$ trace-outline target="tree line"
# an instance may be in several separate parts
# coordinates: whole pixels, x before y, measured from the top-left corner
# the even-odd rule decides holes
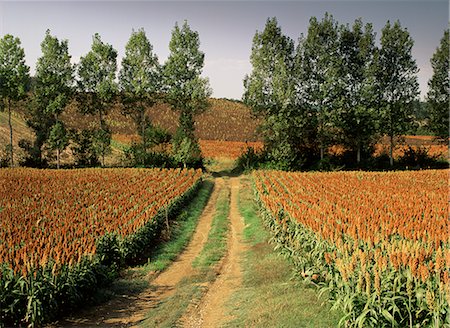
[[[357,165],[371,157],[373,146],[381,136],[387,136],[390,142],[390,165],[394,165],[393,154],[396,138],[411,129],[418,100],[417,66],[411,52],[414,43],[408,31],[397,21],[392,24],[388,21],[381,32],[380,45],[376,45],[376,35],[371,24],[358,19],[351,26],[340,24],[328,13],[320,20],[312,16],[306,35],[301,35],[296,43],[282,32],[276,18],[269,18],[263,31],[254,35],[250,60],[254,70],[245,78],[243,100],[263,122],[260,128],[265,142],[264,160],[281,169],[301,169],[328,162],[328,149],[334,145],[342,145],[353,156]],[[117,68],[117,51],[110,44],[103,42],[99,34],[93,36],[91,50],[75,65],[71,64],[67,40],[60,40],[47,31],[41,45],[42,54],[37,62],[35,75],[30,83],[29,68],[25,63],[25,54],[19,38],[6,34],[0,41],[0,109],[8,112],[10,142],[7,147],[10,166],[14,166],[13,132],[11,118],[14,104],[23,99],[27,102],[27,124],[35,133],[34,141],[21,140],[18,145],[28,153],[25,163],[31,166],[45,166],[42,151],[46,147],[56,153],[58,168],[61,152],[69,145],[69,138],[74,144],[73,150],[79,166],[105,165],[105,157],[111,150],[111,130],[104,118],[113,105],[119,103],[123,112],[134,120],[141,142],[130,148],[129,154],[137,165],[145,165],[150,157],[159,157],[151,149],[157,143],[169,140],[167,134],[153,126],[145,110],[159,102],[167,102],[179,115],[179,127],[172,141],[173,155],[170,160],[173,165],[193,166],[201,165],[201,153],[195,134],[194,117],[208,107],[207,99],[211,94],[208,79],[201,77],[205,55],[200,49],[199,34],[185,22],[181,26],[175,25],[169,45],[170,54],[164,65],[160,63],[144,30],[132,31],[119,72]],[[439,46],[431,59],[433,74],[426,99],[429,116],[429,128],[440,141],[448,142],[449,66],[449,31],[446,30]],[[81,113],[97,116],[95,127],[80,131],[68,131],[60,116],[73,100]],[[166,159],[160,157],[155,161],[166,165]]]
[[[339,24],[328,12],[320,21],[315,16],[310,19],[307,34],[299,37],[297,44],[289,37],[283,34],[276,18],[269,18],[262,32],[257,31],[253,39],[251,55],[252,72],[245,78],[243,100],[264,122],[261,129],[265,139],[265,160],[282,169],[299,169],[327,161],[327,150],[334,145],[342,145],[354,158],[358,166],[364,158],[372,157],[374,143],[382,136],[387,136],[389,140],[389,164],[394,165],[393,152],[396,138],[411,129],[414,109],[418,101],[417,65],[411,53],[414,42],[406,28],[402,28],[399,21],[392,23],[388,21],[381,32],[380,46],[377,46],[372,24],[357,19],[353,24]],[[426,98],[430,115],[429,127],[440,141],[448,142],[449,133],[449,33],[447,29],[431,61],[434,73],[429,83],[429,91]]]
[[[194,133],[194,116],[207,108],[211,92],[208,79],[201,77],[204,61],[204,54],[200,49],[200,42],[198,32],[192,30],[186,21],[180,26],[175,24],[169,46],[170,53],[166,62],[161,66],[144,29],[133,30],[125,49],[125,55],[121,63],[121,70],[117,72],[117,52],[112,45],[104,42],[98,33],[93,36],[91,50],[75,65],[71,64],[67,40],[60,40],[48,30],[41,44],[42,55],[37,61],[35,74],[30,88],[29,68],[25,63],[25,54],[19,38],[6,34],[0,41],[0,104],[2,110],[7,110],[10,134],[10,143],[8,149],[10,166],[14,166],[13,132],[11,118],[14,103],[25,99],[27,103],[27,124],[36,134],[33,142],[22,140],[18,145],[27,151],[29,164],[35,166],[44,166],[42,152],[44,144],[56,153],[58,169],[60,165],[60,154],[68,145],[70,137],[75,143],[74,152],[79,160],[78,165],[85,166],[104,165],[106,156],[111,150],[111,131],[105,119],[105,115],[115,103],[120,103],[123,113],[133,119],[142,141],[131,149],[137,165],[148,156],[148,151],[161,135],[160,131],[152,125],[145,110],[160,101],[170,104],[171,108],[180,113],[179,127],[172,141],[174,165],[193,166],[201,164],[201,155],[199,145]],[[76,101],[77,107],[81,113],[95,115],[97,119],[96,127],[77,132],[68,133],[67,128],[60,117],[71,101]]]

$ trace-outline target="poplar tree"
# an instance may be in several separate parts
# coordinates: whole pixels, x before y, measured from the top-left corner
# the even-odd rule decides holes
[[[90,52],[85,56],[80,58],[80,62],[78,66],[77,99],[83,113],[96,114],[99,120],[99,126],[94,135],[94,150],[102,158],[102,165],[104,165],[105,155],[111,150],[110,146],[111,142],[111,132],[105,121],[104,117],[112,106],[115,100],[117,93],[117,85],[115,80],[117,67],[117,52],[112,46],[102,41],[99,34],[93,35],[93,41]]]
[[[276,163],[280,168],[291,169],[295,164],[301,131],[296,129],[298,116],[295,98],[296,96],[293,76],[294,62],[294,44],[292,40],[283,34],[276,18],[268,18],[264,30],[254,35],[250,59],[252,66],[252,72],[245,77],[243,100],[251,109],[254,115],[264,119],[260,128],[264,136],[266,149],[269,155],[269,159]]]
[[[373,142],[377,129],[377,114],[375,108],[375,97],[376,93],[375,82],[375,67],[374,60],[376,48],[375,47],[375,36],[371,23],[364,26],[362,20],[358,19],[354,23],[351,29],[349,25],[342,25],[339,30],[339,43],[337,69],[337,73],[338,105],[334,114],[335,120],[335,125],[340,129],[343,139],[344,144],[356,153],[356,160],[359,165],[361,159],[361,152],[368,149]]]
[[[35,83],[31,113],[31,117],[28,121],[28,125],[35,131],[36,137],[33,148],[36,160],[41,160],[41,148],[46,141],[50,141],[50,148],[57,151],[57,166],[59,169],[60,163],[60,154],[67,145],[67,138],[64,123],[60,120],[60,116],[70,101],[72,96],[74,77],[74,67],[70,61],[71,57],[68,51],[68,40],[63,40],[59,41],[57,37],[51,35],[47,29],[45,37],[41,44],[42,57],[38,58],[36,68]]]
[[[389,151],[390,165],[393,166],[393,150],[395,146],[395,137],[399,136],[407,132],[411,125],[414,107],[414,102],[418,97],[417,66],[415,60],[412,56],[411,51],[414,43],[407,29],[403,29],[399,21],[396,21],[393,25],[388,21],[382,30],[381,43],[377,64],[377,84],[379,97],[380,117],[380,131],[389,137]]]
[[[198,164],[201,160],[201,153],[198,141],[194,134],[195,130],[194,121],[194,117],[205,110],[209,105],[208,98],[211,94],[211,90],[209,86],[209,79],[201,77],[204,64],[204,53],[199,49],[200,45],[199,34],[191,29],[186,20],[181,27],[176,24],[172,32],[171,40],[169,45],[170,53],[164,67],[165,90],[166,100],[170,105],[172,109],[179,112],[179,124],[178,129],[173,141],[174,158],[185,166]]]
[[[6,106],[8,113],[8,124],[10,132],[10,142],[9,146],[10,162],[12,168],[14,165],[13,135],[12,120],[12,105],[26,96],[26,90],[29,79],[29,68],[25,63],[25,55],[24,50],[21,46],[20,39],[9,34],[6,34],[0,41],[0,109],[4,110]]]
[[[137,31],[133,31],[125,49],[125,56],[122,61],[122,67],[119,74],[119,83],[121,94],[122,102],[125,114],[132,117],[136,125],[138,134],[141,136],[144,147],[149,143],[146,136],[146,129],[150,124],[150,120],[146,113],[147,107],[152,107],[157,102],[161,86],[161,70],[157,57],[153,52],[153,48],[146,35],[145,30],[141,29]]]
[[[325,151],[332,141],[335,131],[333,123],[333,119],[334,111],[337,105],[338,98],[336,84],[337,79],[338,39],[338,25],[331,14],[326,13],[323,19],[319,22],[315,16],[310,19],[307,36],[303,40],[301,45],[302,49],[302,59],[301,74],[303,86],[303,93],[304,101],[307,111],[314,114],[311,118],[316,126],[316,131],[318,146],[320,150],[320,160],[324,159]]]
[[[433,74],[428,83],[429,89],[427,96],[427,101],[429,108],[430,121],[429,122],[429,127],[439,141],[447,143],[449,136],[449,94],[450,90],[449,75],[449,31],[447,28],[440,42],[440,46],[437,48],[431,59],[431,63],[433,70]]]

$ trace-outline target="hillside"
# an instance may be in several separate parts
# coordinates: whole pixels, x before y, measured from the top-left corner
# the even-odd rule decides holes
[[[256,132],[260,121],[252,117],[249,108],[241,103],[223,99],[210,99],[211,106],[208,110],[196,117],[195,123],[197,136],[200,140],[200,146],[205,157],[220,158],[237,158],[249,145],[258,149],[262,147],[261,138]],[[112,153],[107,160],[109,166],[117,164],[122,153],[124,146],[131,144],[132,140],[137,140],[135,125],[131,118],[124,116],[119,105],[115,105],[105,118],[113,133]],[[393,157],[401,156],[408,145],[415,147],[424,146],[428,149],[430,154],[447,157],[448,148],[444,145],[439,145],[429,136],[405,136],[404,141],[399,144]],[[146,110],[154,125],[158,125],[173,133],[177,130],[178,114],[170,109],[167,104],[159,104]],[[23,154],[18,146],[18,140],[23,139],[32,140],[34,136],[32,131],[28,128],[25,122],[25,105],[21,104],[13,113],[12,121],[16,162]],[[83,115],[78,112],[75,104],[71,104],[61,117],[69,128],[81,129],[97,126],[98,118],[92,115]],[[9,142],[9,133],[7,112],[0,112],[0,159],[5,157],[5,147]],[[386,151],[387,139],[383,138],[376,148],[376,153]],[[65,151],[62,155],[63,162],[71,162],[71,156],[70,151]]]
[[[241,103],[231,101],[222,99],[210,99],[210,108],[195,118],[196,134],[199,139],[212,140],[239,141],[256,141],[260,139],[256,133],[256,129],[259,123],[257,119],[252,118],[248,107]],[[178,114],[172,110],[167,104],[157,104],[156,106],[147,109],[147,113],[151,119],[154,125],[158,125],[166,129],[172,133],[176,131],[178,120]],[[135,125],[131,118],[122,115],[120,105],[115,105],[105,119],[114,134],[131,135],[135,134]],[[92,124],[97,124],[97,118],[90,115],[81,115],[77,110],[73,104],[63,115],[63,119],[71,128],[85,128]]]

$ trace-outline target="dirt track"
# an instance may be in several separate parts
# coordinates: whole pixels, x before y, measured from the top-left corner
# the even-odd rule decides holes
[[[218,277],[208,288],[208,290],[198,305],[191,306],[181,320],[181,326],[190,328],[199,327],[220,327],[221,324],[230,319],[226,314],[225,304],[231,295],[242,283],[242,272],[240,264],[241,254],[246,249],[241,239],[242,232],[244,228],[243,220],[239,213],[238,206],[238,196],[240,184],[239,178],[231,178],[231,189],[230,212],[229,216],[230,222],[230,232],[228,242],[228,251],[221,265],[218,273]]]

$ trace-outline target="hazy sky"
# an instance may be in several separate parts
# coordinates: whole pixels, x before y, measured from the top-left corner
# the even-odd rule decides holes
[[[48,27],[58,38],[69,39],[69,50],[74,62],[89,51],[93,34],[99,32],[103,41],[112,44],[119,52],[119,63],[124,53],[124,48],[132,29],[144,28],[162,64],[168,56],[168,46],[174,23],[187,19],[191,28],[200,32],[201,50],[205,52],[205,61],[204,76],[209,77],[214,97],[241,98],[243,91],[243,77],[252,70],[249,59],[253,36],[257,30],[261,31],[268,17],[276,16],[284,32],[296,41],[301,33],[306,33],[310,16],[321,18],[327,10],[341,23],[351,23],[360,16],[364,22],[372,22],[379,41],[381,30],[387,20],[393,21],[399,19],[402,25],[407,28],[415,42],[413,53],[420,71],[418,76],[422,97],[426,94],[428,81],[432,72],[429,61],[443,35],[443,31],[448,25],[449,6],[447,1],[434,0],[422,1],[379,1],[375,0],[345,1],[189,1],[168,1],[164,2],[150,1],[48,1],[0,1],[0,36],[9,33],[19,37],[25,50],[27,62],[33,74],[37,58],[41,55],[40,44]]]

